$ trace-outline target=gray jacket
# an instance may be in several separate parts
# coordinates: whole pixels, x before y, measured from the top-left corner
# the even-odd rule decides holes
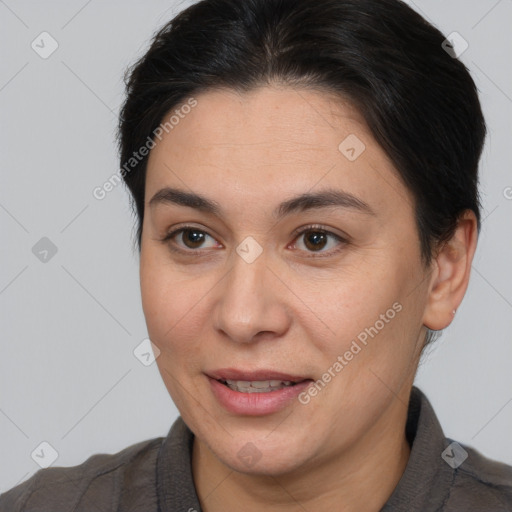
[[[0,496],[0,512],[202,512],[194,486],[191,468],[191,454],[193,435],[180,416],[172,426],[167,436],[144,441],[128,447],[115,454],[95,454],[79,465],[71,467],[52,467],[40,470],[25,481]],[[446,438],[429,401],[418,388],[413,386],[410,399],[406,432],[412,447],[410,457],[404,474],[381,512],[512,512],[512,467],[486,458],[477,451]]]

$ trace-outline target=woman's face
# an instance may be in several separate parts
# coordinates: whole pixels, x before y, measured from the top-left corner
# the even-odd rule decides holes
[[[398,178],[392,164],[370,134],[356,111],[325,93],[302,89],[264,87],[242,95],[226,90],[197,94],[193,107],[179,110],[180,116],[151,151],[147,171],[140,271],[143,307],[150,338],[161,352],[156,361],[167,388],[189,429],[226,465],[241,472],[280,474],[350,452],[365,439],[376,438],[396,427],[397,418],[404,418],[424,331],[422,325],[429,289],[429,273],[422,265],[412,196]],[[166,235],[185,228],[165,241]]]

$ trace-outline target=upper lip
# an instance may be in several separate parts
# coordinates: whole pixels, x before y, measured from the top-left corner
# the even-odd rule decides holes
[[[217,380],[254,381],[276,380],[283,381],[300,382],[308,379],[307,377],[288,374],[268,369],[252,370],[254,371],[236,369],[234,368],[225,368],[212,371],[205,373],[209,376]]]

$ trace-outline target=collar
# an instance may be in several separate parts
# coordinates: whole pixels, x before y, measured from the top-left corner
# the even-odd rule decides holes
[[[441,455],[448,443],[432,406],[423,392],[413,385],[410,396],[406,426],[406,436],[411,446],[411,453],[404,472],[395,489],[380,512],[426,512],[440,510],[449,495],[455,474],[448,464],[443,461]]]

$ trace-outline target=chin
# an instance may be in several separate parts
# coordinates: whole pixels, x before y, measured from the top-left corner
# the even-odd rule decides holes
[[[247,475],[280,476],[301,469],[311,456],[308,452],[314,448],[305,444],[303,439],[294,439],[284,432],[280,435],[276,435],[272,440],[260,434],[253,436],[242,435],[236,436],[236,440],[228,436],[221,440],[205,440],[210,449],[223,464],[233,470]]]

